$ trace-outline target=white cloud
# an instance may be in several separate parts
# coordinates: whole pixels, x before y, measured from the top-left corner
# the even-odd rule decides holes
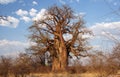
[[[87,40],[87,38],[92,39],[94,38],[94,36],[89,34],[86,34],[82,36],[82,38],[86,38]]]
[[[4,46],[7,45],[5,46],[10,45],[14,45],[15,46],[20,45],[27,46],[29,44],[18,41],[11,41],[4,39],[5,40],[0,40],[0,46]]]
[[[22,16],[21,19],[22,20],[24,20],[26,22],[32,21],[30,20],[32,19],[26,16]]]
[[[29,12],[30,16],[32,16],[32,17],[36,15],[37,11],[36,9],[32,8]]]
[[[20,10],[16,11],[16,14],[20,16],[28,15],[28,12],[26,10],[18,9]]]
[[[85,12],[81,12],[79,13],[73,14],[77,17],[83,18],[86,14]]]
[[[0,54],[3,55],[14,55],[14,56],[18,55],[19,52],[25,52],[25,48],[29,47],[29,43],[22,42],[18,41],[13,41],[7,40],[3,39],[5,40],[0,40]]]
[[[31,9],[30,13],[29,12],[25,10],[19,9],[20,10],[16,11],[16,13],[19,17],[20,15],[20,19],[25,21],[26,22],[32,21],[31,20],[31,18],[27,15],[31,14],[31,12],[35,11],[35,9]],[[32,14],[33,16],[33,13]]]
[[[33,1],[32,3],[33,5],[37,5],[39,4],[35,1]]]
[[[94,38],[91,39],[91,45],[92,43],[94,47],[94,45],[98,45],[103,49],[111,49],[116,42],[120,41],[120,21],[116,22],[110,22],[106,23],[104,22],[100,23],[96,23],[96,24],[90,27],[90,28],[93,32],[94,34]]]
[[[45,19],[47,16],[46,17],[47,11],[46,9],[41,9],[39,13],[38,11],[38,15],[37,13],[35,17],[33,17],[33,21],[36,21]]]
[[[103,22],[101,23],[97,23],[94,25],[90,27],[91,31],[93,32],[95,36],[94,35],[94,39],[96,39],[101,40],[99,39],[104,40],[112,40],[110,41],[116,40],[120,40],[118,37],[120,37],[119,35],[116,35],[120,33],[120,21],[116,22],[111,22],[107,23]]]
[[[117,43],[118,43],[120,39],[119,40],[120,36],[120,35],[113,34],[109,32],[105,31],[103,31],[102,34],[103,35],[109,39]]]
[[[80,12],[79,15],[85,16],[87,14],[84,12]]]
[[[43,8],[44,9],[42,9],[38,12],[39,11],[33,8],[32,8],[28,11],[20,9],[17,11],[16,12],[17,15],[20,16],[20,19],[26,21],[24,22],[28,22],[32,20],[33,21],[43,20],[49,17],[50,18],[52,16],[48,15],[48,14],[47,10]]]
[[[6,4],[15,2],[17,0],[0,0],[0,4]]]
[[[74,37],[70,34],[64,34],[63,37],[65,40],[66,41],[67,41],[73,38]]]
[[[0,18],[0,26],[3,26],[15,28],[18,26],[19,22],[20,21],[16,18],[9,16],[7,17],[3,17],[6,19]]]
[[[94,49],[99,49],[100,47],[100,45],[96,45],[92,46]]]
[[[107,23],[103,22],[101,23],[97,23],[94,25],[89,28],[93,31],[93,33],[96,35],[102,34],[103,31],[108,31],[118,29],[120,29],[120,21],[118,22],[111,22]]]

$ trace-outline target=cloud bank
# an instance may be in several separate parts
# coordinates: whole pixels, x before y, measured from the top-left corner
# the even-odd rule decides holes
[[[46,16],[47,10],[45,9],[44,8],[39,11],[33,8],[32,8],[28,11],[20,9],[15,12],[16,14],[16,15],[20,16],[20,20],[22,20],[26,22],[35,21],[41,20],[46,18]]]
[[[103,34],[104,31],[107,31],[111,33],[114,29],[114,31],[119,31],[120,29],[120,21],[116,22],[112,22],[104,23],[106,22],[97,23],[89,28],[93,31],[93,32],[95,35],[99,35]]]
[[[4,40],[6,39],[2,40],[0,40],[0,55],[7,55],[12,56],[16,56],[21,52],[25,52],[25,49],[30,45],[28,43],[17,41]]]
[[[92,26],[89,28],[93,33],[94,35],[91,40],[91,44],[94,46],[99,46],[99,48],[106,49],[110,49],[110,51],[115,44],[120,42],[120,21],[117,22],[105,22],[97,23]]]

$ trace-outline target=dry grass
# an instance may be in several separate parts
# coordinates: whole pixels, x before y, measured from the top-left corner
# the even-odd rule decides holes
[[[56,74],[50,73],[48,74],[34,74],[29,77],[81,77],[80,74]]]
[[[92,72],[91,73],[89,72],[79,74],[75,74],[63,73],[56,73],[58,74],[54,73],[40,73],[42,74],[38,73],[32,73],[26,77],[120,77],[120,69],[116,75],[110,75],[108,76],[104,74]],[[12,75],[9,77],[14,77]]]
[[[80,77],[97,77],[99,75],[96,73],[84,73],[80,75],[82,76]]]
[[[35,73],[37,74],[31,74],[30,77],[100,77],[99,74],[95,73],[89,73],[77,74],[66,74],[68,73],[62,74],[54,74],[56,73],[52,74],[54,73],[43,74],[39,74]]]
[[[120,70],[119,70],[117,74],[120,74]]]
[[[63,73],[59,73],[57,74],[53,73],[43,74],[35,73],[33,74],[32,74],[28,77],[120,77],[120,75],[112,75],[108,76],[104,75],[100,76],[102,75],[99,73],[87,73],[77,74],[73,74]],[[120,74],[120,71],[117,73]]]

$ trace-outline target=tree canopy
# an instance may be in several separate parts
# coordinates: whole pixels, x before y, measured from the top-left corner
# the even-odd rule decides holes
[[[33,45],[29,48],[32,52],[32,54],[37,55],[45,55],[46,52],[49,52],[49,58],[51,59],[52,65],[52,69],[53,71],[59,69],[59,66],[61,70],[66,70],[64,69],[68,64],[68,57],[72,57],[71,53],[72,54],[77,57],[80,56],[86,56],[86,53],[89,48],[86,45],[86,38],[82,37],[86,34],[89,34],[90,32],[89,30],[85,28],[84,23],[84,22],[81,16],[75,14],[71,8],[67,6],[57,7],[59,6],[53,6],[49,8],[48,8],[45,13],[43,18],[41,19],[35,20],[32,26],[29,27],[30,34],[29,38],[32,39],[30,40],[36,44]]]

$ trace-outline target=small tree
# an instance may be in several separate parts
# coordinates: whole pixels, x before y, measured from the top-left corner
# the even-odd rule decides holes
[[[15,77],[20,77],[18,76],[22,77],[26,77],[26,75],[30,73],[31,69],[30,63],[30,59],[29,56],[28,56],[25,54],[19,54],[19,55],[18,59],[17,57],[13,64],[12,69],[12,73],[13,73]]]
[[[2,56],[0,58],[0,75],[4,77],[8,77],[10,72],[11,64],[12,66],[11,62],[11,58],[6,57]]]
[[[112,52],[112,57],[113,55],[114,59],[115,57],[118,62],[120,66],[120,43],[118,43],[114,48]]]
[[[110,53],[104,54],[103,51],[96,51],[95,53],[91,55],[88,61],[89,61],[88,66],[88,71],[91,72],[95,72],[96,74],[96,76],[101,77],[106,77],[112,74],[114,74],[118,71],[117,70],[116,66],[117,68],[117,62],[113,59],[111,54]]]
[[[70,53],[74,54],[76,57],[81,56],[85,56],[85,54],[88,49],[86,46],[86,39],[82,37],[85,33],[89,33],[91,31],[89,31],[84,27],[84,23],[81,17],[79,16],[75,16],[73,11],[70,7],[66,6],[59,7],[57,6],[53,6],[46,11],[44,17],[43,15],[43,19],[35,20],[32,26],[29,27],[29,29],[31,33],[29,39],[30,37],[31,41],[35,43],[35,45],[33,45],[29,48],[32,52],[33,50],[32,54],[37,55],[45,55],[46,52],[49,52],[49,57],[51,58],[52,66],[52,71],[65,71],[68,64],[68,57],[71,56]],[[69,36],[67,38],[67,40],[65,36]]]
[[[112,52],[110,56],[110,59],[114,61],[116,64],[116,68],[120,69],[120,43],[116,44],[115,48],[114,46]]]

